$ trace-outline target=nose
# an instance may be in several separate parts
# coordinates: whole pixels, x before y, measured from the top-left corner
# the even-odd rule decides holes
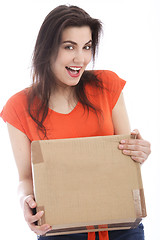
[[[83,52],[79,50],[80,51],[76,51],[74,57],[73,61],[75,61],[73,62],[80,65],[84,63],[84,56]]]

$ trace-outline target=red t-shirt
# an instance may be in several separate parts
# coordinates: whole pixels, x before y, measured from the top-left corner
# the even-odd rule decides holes
[[[107,70],[103,71],[99,70],[95,70],[94,73],[100,78],[101,78],[105,88],[103,92],[99,89],[90,85],[86,85],[86,92],[89,100],[96,106],[101,109],[102,115],[98,113],[99,120],[93,110],[87,111],[87,108],[85,111],[82,105],[79,101],[76,106],[70,113],[66,114],[59,113],[49,108],[48,114],[44,122],[44,124],[47,130],[47,138],[50,139],[76,138],[79,137],[102,136],[107,135],[114,135],[114,129],[112,121],[112,110],[116,103],[125,84],[125,81],[120,78],[114,73]],[[37,126],[28,113],[27,106],[27,89],[24,89],[11,97],[7,102],[2,111],[0,115],[6,123],[7,122],[26,134],[30,141],[43,139],[43,133],[37,130]]]
[[[112,111],[114,107],[117,102],[119,97],[126,82],[120,78],[113,72],[106,70],[97,70],[93,72],[97,77],[101,79],[105,88],[103,91],[91,85],[87,85],[85,90],[88,98],[97,108],[101,109],[102,114],[98,114],[99,118],[98,118],[93,110],[89,110],[89,112],[83,108],[82,104],[78,102],[75,108],[68,114],[64,114],[56,112],[49,108],[48,114],[44,122],[45,127],[47,131],[47,138],[50,139],[76,138],[81,137],[102,136],[109,135],[114,135],[114,127],[112,121]],[[30,141],[38,140],[43,139],[43,134],[39,131],[37,131],[37,126],[28,113],[27,106],[27,93],[28,89],[24,89],[11,97],[7,102],[2,111],[0,115],[6,123],[7,122],[26,134]],[[108,240],[108,231],[104,231],[99,233],[99,240]],[[95,232],[91,233],[88,233],[88,240],[92,240],[95,239]],[[41,101],[37,97],[37,101]]]

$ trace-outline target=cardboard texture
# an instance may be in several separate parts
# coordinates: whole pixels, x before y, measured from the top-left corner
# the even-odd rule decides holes
[[[110,230],[134,228],[138,225],[142,218],[146,216],[146,210],[140,168],[140,164],[133,161],[129,156],[125,156],[118,148],[119,143],[121,139],[128,139],[132,137],[128,135],[115,135],[113,136],[104,136],[81,138],[33,141],[31,146],[34,187],[35,198],[37,203],[37,211],[44,210],[45,214],[38,223],[40,225],[47,223],[51,225],[53,229],[46,235],[54,235]]]

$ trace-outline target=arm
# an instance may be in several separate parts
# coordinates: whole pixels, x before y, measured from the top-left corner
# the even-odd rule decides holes
[[[132,133],[131,134],[136,136],[136,139],[126,140],[127,139],[122,140],[120,146],[119,144],[119,149],[120,149],[124,152],[122,153],[131,156],[132,159],[138,162],[143,163],[148,157],[151,152],[150,147],[150,143],[142,138],[138,130],[135,130],[132,132],[130,130],[130,125],[127,113],[123,96],[122,92],[112,112],[112,119],[114,127],[115,135],[130,134],[130,132]]]
[[[12,147],[14,156],[16,163],[19,175],[19,182],[18,193],[20,198],[20,202],[23,210],[25,219],[27,222],[31,230],[35,232],[36,234],[41,235],[46,233],[47,231],[52,230],[50,226],[46,224],[41,226],[40,227],[35,225],[35,222],[39,220],[45,212],[39,212],[34,215],[33,214],[33,210],[36,206],[36,202],[34,200],[32,173],[31,162],[31,145],[30,141],[25,134],[20,131],[11,125],[7,123],[8,130]]]
[[[127,113],[123,96],[123,94],[122,92],[115,106],[112,111],[112,119],[114,127],[114,133],[115,135],[130,134],[131,131],[130,126],[129,119]]]

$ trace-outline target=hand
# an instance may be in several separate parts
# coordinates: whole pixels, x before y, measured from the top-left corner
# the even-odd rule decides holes
[[[30,229],[38,235],[43,235],[47,232],[53,229],[52,228],[50,225],[46,224],[39,226],[38,226],[34,223],[37,221],[43,216],[44,212],[42,211],[40,211],[34,215],[33,212],[33,210],[37,205],[34,199],[33,195],[26,196],[23,202],[23,207],[24,217],[30,228]]]
[[[132,133],[130,134],[135,136],[135,139],[125,139],[120,141],[119,149],[121,149],[123,153],[123,154],[131,156],[132,159],[137,162],[142,163],[140,164],[144,163],[150,154],[151,152],[151,147],[150,143],[142,138],[138,130],[137,129],[130,132]]]

